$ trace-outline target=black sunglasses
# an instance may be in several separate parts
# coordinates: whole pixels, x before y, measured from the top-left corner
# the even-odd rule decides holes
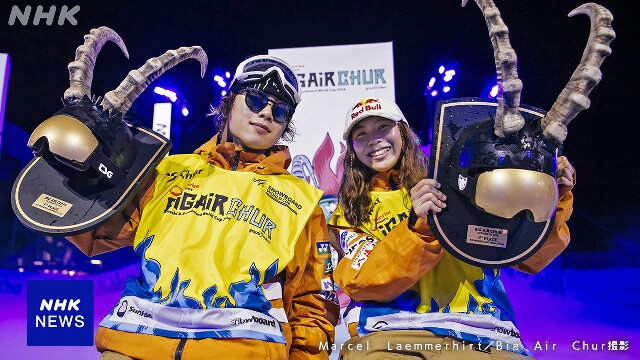
[[[258,112],[265,108],[271,102],[271,110],[274,121],[278,123],[286,123],[291,119],[293,112],[291,106],[283,102],[271,100],[265,93],[259,90],[251,88],[247,88],[245,91],[245,104],[254,112]]]

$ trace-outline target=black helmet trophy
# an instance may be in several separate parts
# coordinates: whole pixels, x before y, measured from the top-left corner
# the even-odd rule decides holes
[[[498,83],[502,89],[497,102],[476,98],[458,98],[440,102],[436,112],[430,162],[430,172],[442,186],[448,205],[440,214],[430,213],[428,217],[432,229],[445,249],[461,260],[477,266],[499,268],[521,263],[543,245],[550,233],[558,200],[558,191],[555,179],[556,171],[556,158],[567,135],[567,124],[581,111],[590,107],[588,95],[601,79],[600,67],[604,58],[612,52],[609,45],[616,35],[611,27],[612,15],[605,7],[592,3],[585,4],[573,10],[569,15],[586,14],[591,18],[591,31],[581,62],[549,112],[519,104],[522,84],[517,75],[516,55],[510,44],[508,29],[502,20],[499,11],[491,0],[475,0],[485,17],[494,51]]]
[[[128,58],[126,46],[118,34],[108,27],[93,29],[86,35],[84,44],[77,48],[74,61],[69,64],[70,86],[64,93],[63,108],[38,126],[33,132],[27,144],[33,150],[35,157],[21,172],[14,183],[11,200],[14,212],[20,221],[29,228],[43,234],[61,236],[81,233],[99,225],[124,206],[139,186],[171,148],[171,142],[156,132],[123,121],[123,117],[136,99],[152,81],[183,60],[193,58],[201,62],[201,76],[205,75],[207,57],[203,49],[197,46],[170,50],[158,57],[150,59],[139,69],[131,71],[116,89],[105,94],[104,98],[91,96],[91,86],[96,58],[102,47],[108,40],[116,43]]]

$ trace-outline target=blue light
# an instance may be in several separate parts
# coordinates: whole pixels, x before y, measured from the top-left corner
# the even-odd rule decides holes
[[[436,90],[434,90],[431,92],[431,96],[434,97],[438,95],[438,91]]]
[[[224,79],[221,76],[217,75],[215,75],[213,79],[214,79],[214,81],[218,82],[218,83]]]
[[[225,96],[227,93],[226,89],[225,91],[224,89],[221,93],[222,96]]]
[[[444,86],[443,88],[443,92],[446,93],[447,93],[451,90],[449,86]]]
[[[172,103],[173,102],[176,102],[177,98],[177,94],[173,91],[165,89],[161,87],[155,87],[154,89],[154,93],[164,96],[170,99]]]
[[[445,67],[444,66],[440,66],[438,70],[439,74],[443,74],[445,70]]]
[[[182,110],[183,117],[184,115],[185,117],[188,116],[189,112],[187,108],[185,107],[183,107]]]
[[[428,86],[429,91],[433,86],[435,84],[436,78],[434,77],[432,77],[429,82],[428,85]]]
[[[230,78],[230,72],[226,71],[228,72],[225,72],[225,76],[227,79]]]

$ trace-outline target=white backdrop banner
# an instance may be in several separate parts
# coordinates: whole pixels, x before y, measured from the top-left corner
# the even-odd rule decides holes
[[[292,143],[288,143],[293,160],[290,171],[295,175],[318,187],[325,192],[321,205],[326,215],[331,213],[336,206],[335,195],[337,194],[342,173],[340,156],[345,146],[342,137],[345,116],[355,102],[365,97],[384,96],[395,100],[395,93],[392,42],[382,43],[282,49],[270,49],[269,54],[282,59],[289,63],[297,74],[302,94],[302,100],[293,117],[298,133]]]

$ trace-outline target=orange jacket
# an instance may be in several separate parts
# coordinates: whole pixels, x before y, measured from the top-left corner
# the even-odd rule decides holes
[[[325,219],[321,208],[317,205],[297,241],[294,256],[283,272],[277,275],[271,282],[280,282],[282,286],[282,297],[271,300],[272,308],[283,308],[289,323],[281,322],[287,342],[286,349],[283,344],[247,339],[189,339],[181,344],[179,339],[118,331],[101,327],[96,336],[96,345],[100,351],[111,350],[139,358],[151,359],[166,358],[169,351],[180,352],[187,358],[211,358],[212,354],[223,357],[227,354],[240,358],[255,356],[259,358],[280,358],[288,353],[291,359],[328,359],[327,351],[321,351],[321,345],[334,343],[334,327],[338,320],[339,312],[338,305],[329,300],[321,291],[321,282],[330,275],[325,274],[324,256],[317,251],[316,243],[327,241],[328,236]],[[137,225],[146,205],[154,195],[154,184],[151,178],[139,191],[135,198],[119,215],[113,217],[110,221],[91,232],[67,237],[87,255],[95,255],[133,244]],[[215,137],[195,151],[217,167],[242,171],[252,171],[259,174],[288,174],[286,169],[290,161],[289,150],[284,146],[276,146],[264,155],[241,151],[230,142],[217,145]]]

